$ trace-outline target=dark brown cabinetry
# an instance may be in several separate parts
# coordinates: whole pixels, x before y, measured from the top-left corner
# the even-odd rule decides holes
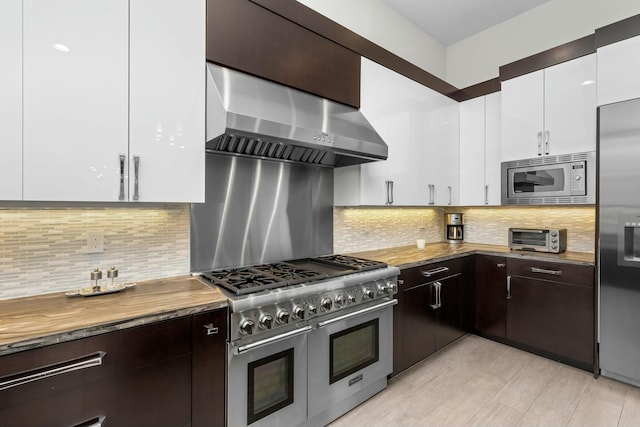
[[[508,340],[534,350],[538,350],[565,361],[591,370],[594,360],[594,318],[595,304],[594,267],[550,262],[509,259],[507,265],[507,312],[506,335]]]
[[[506,335],[506,317],[507,311],[506,288],[506,257],[483,255],[475,255],[475,329],[479,334],[494,338],[504,339]]]
[[[360,97],[360,56],[354,52],[307,29],[249,0],[207,0],[207,33],[206,52],[207,60],[213,62],[255,75],[352,106],[359,107]]]
[[[74,426],[101,421],[103,426],[186,426],[192,423],[192,395],[199,393],[192,383],[192,366],[199,366],[200,362],[191,359],[202,350],[192,351],[192,330],[199,329],[191,323],[200,316],[186,317],[127,329],[4,356],[0,358],[0,383],[4,385],[0,393],[0,417],[2,426]],[[214,382],[222,374],[222,388],[218,386],[212,399],[221,399],[224,404],[224,353],[217,370],[211,369],[205,373]],[[216,340],[224,344],[227,329],[223,327]],[[224,425],[224,405],[222,406],[222,423],[208,421],[208,425]],[[224,309],[212,313],[225,315]],[[204,346],[196,344],[196,349]]]
[[[463,326],[464,288],[461,259],[454,260],[407,269],[401,272],[398,297],[399,303],[394,310],[394,374],[398,373],[421,360],[465,334]]]

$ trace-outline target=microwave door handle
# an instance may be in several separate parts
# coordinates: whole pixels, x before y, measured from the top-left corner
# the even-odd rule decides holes
[[[541,230],[537,230],[521,229],[512,229],[509,231],[513,232],[517,232],[532,233],[542,234],[546,231]]]

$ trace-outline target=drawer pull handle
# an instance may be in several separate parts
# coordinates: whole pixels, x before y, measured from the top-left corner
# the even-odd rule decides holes
[[[214,326],[212,323],[211,324],[207,324],[203,326],[205,328],[207,337],[208,336],[218,334],[219,330],[219,328]]]
[[[497,267],[499,268],[503,268],[506,267],[506,263],[497,263]]]
[[[536,273],[547,274],[551,275],[560,276],[562,273],[562,271],[558,270],[554,270],[542,269],[534,267],[531,268],[532,273]]]
[[[436,274],[445,272],[449,271],[449,268],[444,266],[432,270],[424,271],[422,272],[423,276],[428,277],[430,277]]]
[[[76,425],[73,427],[102,427],[106,418],[106,416],[102,415],[100,415]]]
[[[101,365],[103,358],[107,355],[103,350],[102,351],[69,361],[33,370],[23,375],[13,377],[6,380],[0,379],[0,391],[27,384],[36,381],[71,372]]]

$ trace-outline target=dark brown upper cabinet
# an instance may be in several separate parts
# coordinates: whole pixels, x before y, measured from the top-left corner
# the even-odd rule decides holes
[[[248,0],[207,0],[207,27],[206,56],[208,61],[251,74],[348,105],[359,108],[360,98],[360,55],[293,22],[267,9]]]

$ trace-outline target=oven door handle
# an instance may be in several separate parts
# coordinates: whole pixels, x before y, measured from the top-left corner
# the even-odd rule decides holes
[[[394,299],[377,305],[359,310],[351,313],[340,316],[324,321],[318,322],[318,328],[322,328],[330,324],[337,322],[357,316],[384,308],[390,306],[396,305],[399,302],[395,299]]]
[[[311,331],[312,327],[310,326],[307,326],[297,329],[275,336],[261,340],[248,344],[239,346],[235,348],[235,354],[242,354],[255,349],[280,341],[284,339],[299,335]]]

